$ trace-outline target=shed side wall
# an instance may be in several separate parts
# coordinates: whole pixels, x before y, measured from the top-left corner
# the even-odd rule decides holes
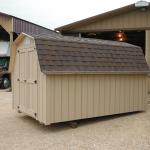
[[[84,30],[89,30],[106,29],[116,29],[131,28],[135,28],[150,27],[150,9],[146,9],[148,10],[145,12],[141,12],[139,7],[139,9],[134,10],[124,13],[118,15],[105,19],[88,24],[75,28],[69,31]]]
[[[142,111],[146,110],[146,91],[145,93],[147,83],[146,82],[148,76],[144,74],[140,75],[134,75],[46,75],[47,87],[47,124],[72,120],[102,116],[116,114],[129,112],[136,111]]]

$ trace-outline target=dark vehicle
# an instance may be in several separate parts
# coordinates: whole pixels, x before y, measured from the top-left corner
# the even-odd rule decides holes
[[[7,41],[0,41],[0,88],[6,89],[7,88],[10,86],[10,73],[8,73],[9,62],[10,58],[10,43]]]
[[[0,87],[4,89],[8,88],[10,84],[10,74],[8,72],[9,63],[10,57],[0,57]]]

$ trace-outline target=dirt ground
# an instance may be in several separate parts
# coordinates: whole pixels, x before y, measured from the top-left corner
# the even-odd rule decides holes
[[[78,123],[78,128],[72,129],[63,123],[53,124],[49,126],[42,125],[37,121],[23,114],[19,114],[16,110],[12,110],[11,103],[12,105],[12,92],[0,92],[0,150],[45,150],[43,149],[50,150],[150,150],[150,111],[145,112],[141,112],[131,113],[126,114],[95,118],[77,121]]]

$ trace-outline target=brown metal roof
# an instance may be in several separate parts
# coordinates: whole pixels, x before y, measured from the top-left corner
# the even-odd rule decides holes
[[[150,73],[149,68],[146,61],[141,48],[127,43],[121,42],[101,40],[94,39],[80,38],[73,37],[69,36],[51,35],[42,34],[26,33],[34,38],[40,66],[42,72],[46,74],[57,74],[55,73],[64,74],[91,74],[98,73],[98,74],[102,73],[106,74],[106,73],[110,74],[115,73]]]
[[[26,32],[42,33],[51,34],[58,34],[58,33],[52,30],[38,25],[27,21],[16,17],[11,15],[0,12],[0,15],[10,18],[13,18],[13,32],[17,33]]]
[[[104,13],[88,18],[82,20],[69,24],[59,27],[54,29],[54,31],[64,31],[72,29],[77,27],[80,26],[94,22],[98,21],[99,20],[105,19],[109,17],[110,17],[123,13],[136,9],[137,9],[139,8],[135,7],[135,4],[132,4],[124,7],[120,7],[122,8],[117,9]],[[149,5],[148,7],[150,7]]]

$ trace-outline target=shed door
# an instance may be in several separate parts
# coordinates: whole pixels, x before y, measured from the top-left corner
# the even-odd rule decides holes
[[[36,53],[34,49],[35,48],[27,48],[29,49],[25,49],[19,50],[19,85],[20,86],[19,90],[20,95],[19,96],[20,101],[19,110],[26,113],[31,116],[35,118],[36,118],[37,114],[36,115],[37,109],[37,58]]]
[[[19,60],[19,75],[18,79],[19,83],[19,93],[18,91],[19,97],[19,101],[20,99],[19,104],[19,110],[24,111],[22,112],[26,112],[26,49],[22,49],[24,50],[18,50]]]
[[[37,57],[36,52],[33,48],[29,48],[28,50],[27,48],[27,114],[28,114],[35,117],[37,116],[36,111],[37,113]]]

